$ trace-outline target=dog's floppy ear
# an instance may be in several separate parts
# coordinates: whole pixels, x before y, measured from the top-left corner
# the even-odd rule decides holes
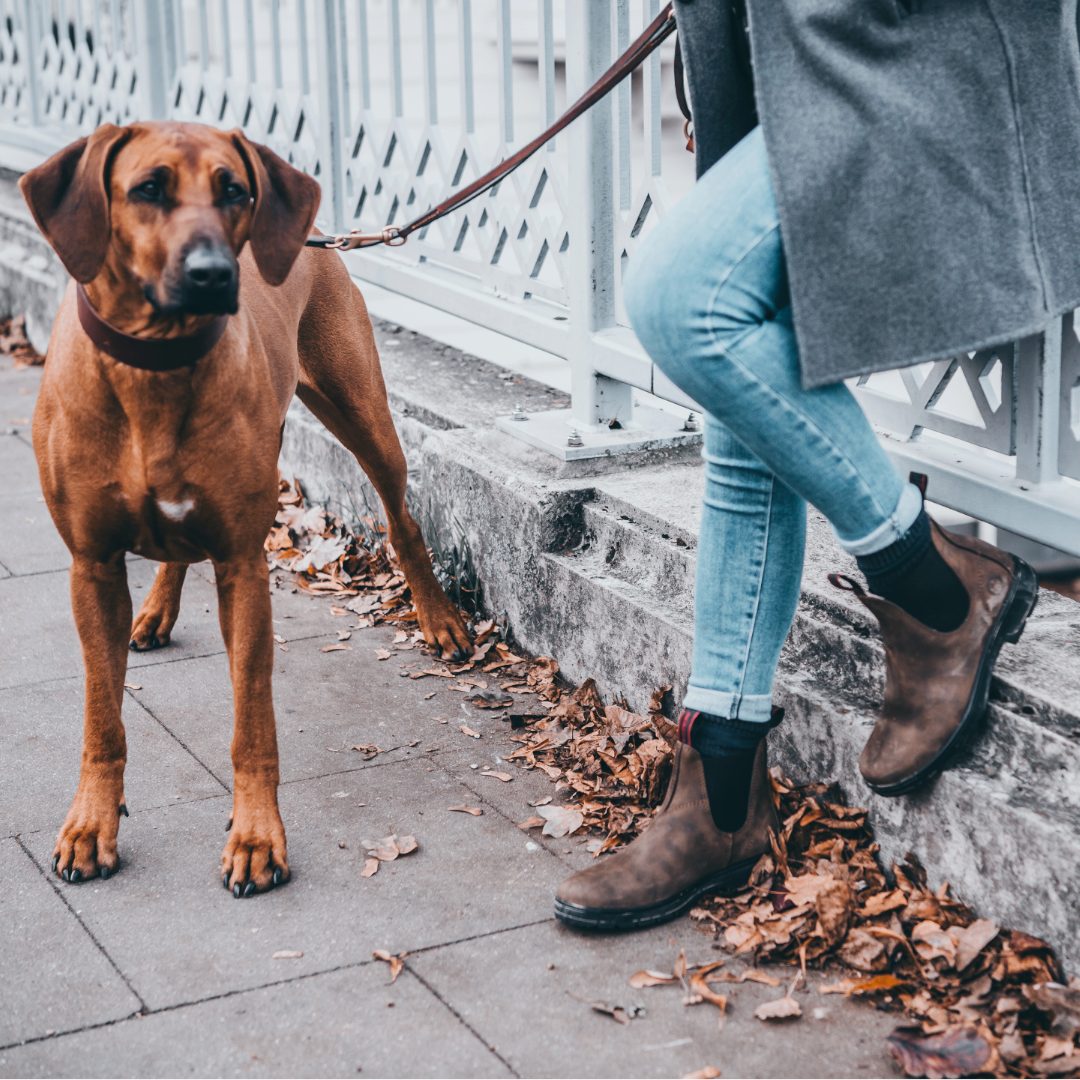
[[[234,144],[245,161],[255,201],[250,237],[252,253],[261,275],[268,284],[276,286],[284,282],[311,231],[320,202],[321,190],[317,181],[289,164],[268,147],[249,141],[240,130],[231,134]]]
[[[79,282],[89,282],[97,275],[106,257],[111,233],[108,181],[109,167],[115,154],[131,134],[131,129],[105,123],[89,136],[76,141],[21,177],[19,187],[37,224],[71,275]]]

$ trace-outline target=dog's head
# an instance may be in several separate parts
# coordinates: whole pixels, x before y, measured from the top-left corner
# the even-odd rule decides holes
[[[224,132],[199,124],[104,125],[21,177],[20,188],[37,223],[73,278],[87,284],[107,268],[119,287],[137,287],[157,315],[178,315],[232,312],[237,309],[239,252],[249,240],[259,273],[272,286],[284,282],[311,229],[319,203],[319,184],[264,146],[250,142],[240,131]]]

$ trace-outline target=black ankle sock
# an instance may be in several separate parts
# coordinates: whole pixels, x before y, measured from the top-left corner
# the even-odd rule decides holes
[[[924,510],[903,536],[883,550],[855,558],[872,592],[894,603],[920,622],[938,631],[949,632],[959,627],[968,615],[969,595],[960,580],[938,552],[932,541],[930,520]]]
[[[710,809],[717,828],[724,832],[737,832],[746,821],[754,761],[758,744],[770,725],[743,724],[736,728],[723,719],[691,710],[683,710],[680,723],[681,736],[701,754]],[[743,730],[747,728],[760,728],[760,733]]]

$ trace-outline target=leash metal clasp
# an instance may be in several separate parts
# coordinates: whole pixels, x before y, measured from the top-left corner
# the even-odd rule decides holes
[[[345,251],[374,246],[381,244],[391,247],[401,246],[406,242],[407,236],[401,234],[400,229],[395,226],[387,226],[377,233],[362,233],[354,231],[334,238],[334,242],[326,246]]]

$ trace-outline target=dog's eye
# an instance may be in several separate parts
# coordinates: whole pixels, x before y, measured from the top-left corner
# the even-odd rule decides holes
[[[228,202],[241,202],[247,200],[249,194],[239,183],[231,182],[225,185],[223,194],[224,200]]]
[[[161,200],[164,193],[161,184],[155,180],[148,180],[133,189],[133,194],[142,199],[152,202],[157,202]]]

